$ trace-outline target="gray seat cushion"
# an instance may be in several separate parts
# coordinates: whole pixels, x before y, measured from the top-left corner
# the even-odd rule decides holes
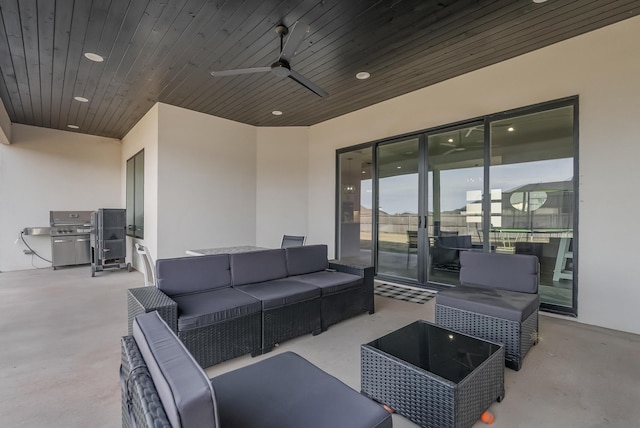
[[[245,293],[232,288],[226,288],[210,291],[173,297],[178,306],[178,331],[184,331],[195,328],[207,326],[215,323],[255,313],[261,311],[261,302]]]
[[[328,252],[327,245],[321,244],[319,245],[313,245],[297,247],[290,247],[285,250],[287,271],[289,276],[301,275],[313,272],[324,271],[328,266]]]
[[[539,281],[539,263],[536,256],[520,254],[504,254],[469,251],[463,251],[460,255],[461,268],[459,277],[462,284],[466,286],[493,288],[529,293],[537,293]]]
[[[288,277],[287,273],[284,249],[275,249],[273,250],[257,251],[233,254],[230,255],[230,260],[232,280],[234,286],[256,283]]]
[[[208,378],[205,373],[177,337],[160,317],[157,312],[153,311],[136,317],[133,322],[133,336],[149,371],[167,416],[174,427],[191,428],[210,427],[215,428],[219,426],[215,394]]]
[[[391,415],[378,404],[357,392],[337,379],[292,352],[285,352],[249,366],[217,376],[210,381],[214,386],[219,404],[221,425],[227,427],[264,428],[392,428]]]
[[[454,288],[438,292],[436,298],[436,303],[442,305],[480,314],[517,322],[523,321],[538,309],[540,303],[538,294],[524,293],[498,289],[491,289],[476,287],[459,286]]]
[[[291,279],[311,284],[322,289],[322,295],[326,295],[335,293],[358,287],[362,285],[364,280],[362,277],[356,275],[339,272],[322,271],[301,275],[293,276]]]
[[[220,254],[218,255],[212,255],[176,258],[168,259],[161,259],[156,261],[156,284],[158,288],[166,294],[171,297],[183,294],[194,293],[219,288],[231,286],[231,278],[229,260],[229,254]]]
[[[320,297],[321,293],[320,288],[314,286],[306,283],[286,278],[261,283],[245,285],[237,287],[234,287],[254,297],[262,302],[262,309],[271,309],[311,299],[316,297]]]

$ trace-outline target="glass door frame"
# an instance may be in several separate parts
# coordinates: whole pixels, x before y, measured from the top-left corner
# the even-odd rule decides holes
[[[365,147],[372,147],[372,170],[371,174],[373,199],[372,216],[372,251],[371,262],[376,268],[376,277],[383,280],[439,290],[450,288],[450,286],[428,281],[427,275],[429,251],[427,221],[428,181],[427,136],[470,126],[484,125],[484,136],[483,195],[490,195],[491,137],[491,122],[568,106],[573,106],[573,190],[574,194],[573,219],[573,243],[574,247],[572,297],[572,307],[541,303],[541,310],[564,315],[577,316],[578,306],[579,258],[578,250],[579,246],[579,99],[578,95],[486,115],[472,119],[378,140],[336,150],[336,183],[339,183],[339,154]],[[379,145],[402,141],[413,138],[419,138],[419,155],[418,167],[419,181],[418,214],[420,225],[418,229],[418,281],[403,280],[397,277],[377,273],[378,259],[378,215],[379,195],[377,167],[378,163],[377,149]],[[482,204],[483,217],[482,224],[483,232],[491,229],[491,198],[483,197]],[[336,214],[335,255],[339,256],[339,190],[336,185]],[[491,250],[490,233],[483,233],[483,248],[485,252]]]

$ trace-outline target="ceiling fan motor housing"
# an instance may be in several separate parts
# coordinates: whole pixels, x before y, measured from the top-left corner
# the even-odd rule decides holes
[[[274,62],[271,66],[271,70],[276,76],[281,77],[288,77],[291,73],[290,65],[285,61],[281,60]]]

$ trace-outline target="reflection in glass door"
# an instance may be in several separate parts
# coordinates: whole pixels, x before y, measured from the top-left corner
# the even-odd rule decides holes
[[[491,186],[501,190],[501,205],[492,206],[492,218],[498,218],[499,222],[492,222],[490,233],[492,248],[499,252],[537,255],[540,265],[540,297],[542,303],[571,308],[573,304],[574,238],[574,119],[573,105],[560,108],[490,122],[492,159],[490,169]]]
[[[459,252],[474,249],[481,250],[483,245],[483,214],[482,207],[484,159],[484,126],[478,125],[427,136],[428,187],[427,208],[427,225],[429,241],[429,254],[427,272],[429,282],[453,285],[459,284]]]
[[[410,139],[378,146],[377,159],[378,192],[377,239],[377,273],[387,275],[414,280],[418,280],[418,238],[419,176],[418,172],[419,150],[419,138]]]

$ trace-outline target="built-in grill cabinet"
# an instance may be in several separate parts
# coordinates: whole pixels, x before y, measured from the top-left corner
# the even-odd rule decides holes
[[[52,247],[52,265],[54,269],[62,266],[66,266],[87,264],[91,262],[90,249],[91,211],[50,211],[50,231]]]

